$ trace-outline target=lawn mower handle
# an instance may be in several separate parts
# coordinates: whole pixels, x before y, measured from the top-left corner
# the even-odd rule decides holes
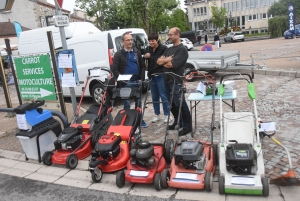
[[[248,74],[242,74],[244,73],[240,74],[228,74],[224,75],[221,77],[220,84],[222,84],[223,79],[226,77],[240,75],[240,76],[243,75],[248,76],[250,80],[251,83],[253,83],[252,77]]]

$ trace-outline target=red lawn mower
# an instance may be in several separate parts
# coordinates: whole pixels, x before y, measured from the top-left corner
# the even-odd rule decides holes
[[[170,170],[166,169],[161,173],[162,179],[162,187],[164,188],[171,187],[175,188],[192,189],[204,189],[207,191],[212,191],[213,175],[216,169],[217,157],[217,145],[213,145],[213,131],[215,128],[214,123],[215,109],[214,105],[215,103],[214,92],[212,98],[212,105],[213,109],[211,129],[211,142],[195,140],[188,140],[178,141],[179,131],[177,128],[177,135],[176,139],[177,145],[175,148],[174,155],[170,166]],[[181,98],[180,105],[180,109],[182,106],[182,101],[186,90],[183,86],[180,91]],[[215,91],[215,81],[212,89]],[[181,111],[179,109],[179,117]],[[179,122],[176,123],[179,125]]]
[[[141,120],[142,110],[139,106],[134,109],[123,109],[118,112],[114,119],[112,123],[107,130],[106,134],[101,137],[96,144],[94,149],[92,153],[92,158],[89,164],[89,169],[91,173],[92,180],[97,183],[101,181],[104,172],[114,172],[125,168],[128,161],[130,157],[130,146],[134,146],[138,140],[138,135],[135,135],[135,132],[138,127],[141,128]],[[111,113],[114,107],[114,102],[116,98],[120,98],[126,100],[133,98],[141,99],[142,92],[142,84],[140,83],[135,86],[137,87],[119,87],[124,84],[116,81],[112,90],[112,106],[108,109],[108,113]]]
[[[91,105],[88,109],[83,115],[78,118],[80,108],[85,91],[90,78],[97,76],[94,72],[101,70],[99,69],[109,72],[111,71],[108,68],[103,67],[97,68],[89,69],[89,76],[88,76],[84,87],[82,93],[79,105],[74,118],[70,126],[70,127],[64,129],[58,137],[58,138],[54,143],[55,150],[45,152],[42,157],[43,164],[48,165],[57,164],[66,165],[67,168],[72,169],[76,168],[78,161],[87,157],[92,153],[93,148],[98,140],[105,132],[105,127],[109,122],[109,115],[106,115],[108,107],[104,104],[106,96],[106,89],[104,89],[104,93],[102,99],[102,103],[99,105]]]
[[[130,155],[130,160],[128,160],[126,167],[126,171],[122,170],[118,171],[116,177],[116,183],[117,187],[122,188],[125,184],[125,182],[145,184],[154,184],[156,190],[161,190],[162,188],[161,182],[162,182],[161,176],[161,172],[166,168],[166,162],[170,163],[173,156],[174,145],[174,141],[171,139],[167,139],[168,134],[169,116],[168,118],[167,125],[167,129],[164,143],[160,144],[156,143],[150,143],[147,141],[141,141],[140,131],[139,136],[135,142],[135,146],[131,146]],[[143,109],[143,113],[144,115],[146,105],[154,102],[146,102],[148,96],[148,92],[144,100]],[[148,83],[148,88],[150,85]],[[173,94],[171,99],[173,99]],[[173,90],[174,93],[174,87]]]

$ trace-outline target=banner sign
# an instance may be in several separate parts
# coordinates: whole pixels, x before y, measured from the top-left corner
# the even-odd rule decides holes
[[[57,100],[54,83],[50,59],[49,55],[39,55],[35,56],[30,56],[19,58],[14,58],[18,80],[17,79],[20,91],[21,98],[25,100],[29,100],[37,98],[39,100]]]
[[[289,3],[288,4],[288,20],[289,30],[291,33],[295,33],[295,19],[294,12],[294,8],[293,4]]]

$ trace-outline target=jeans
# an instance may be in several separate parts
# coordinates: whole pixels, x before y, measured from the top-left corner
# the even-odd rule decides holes
[[[190,111],[185,99],[185,96],[183,95],[181,111],[181,117],[179,117],[179,115],[180,97],[181,99],[180,87],[176,82],[175,85],[173,98],[171,111],[174,117],[174,124],[176,125],[179,118],[179,119],[180,124],[178,125],[183,127],[183,129],[190,130],[191,130],[192,126],[191,120],[191,116]],[[166,90],[169,102],[170,100],[171,102],[171,94],[173,87],[174,82],[166,82],[165,85]]]
[[[152,98],[154,110],[155,115],[159,115],[160,113],[160,103],[156,103],[159,102],[161,98],[162,103],[164,112],[164,115],[167,116],[169,115],[168,100],[164,83],[164,75],[159,75],[157,76],[152,76],[152,78],[150,82],[150,86]]]
[[[140,81],[136,80],[130,80],[125,84],[124,88],[128,88],[137,87],[141,84]],[[130,109],[131,101],[129,98],[128,100],[124,100],[124,109]],[[137,98],[135,98],[135,108],[140,107],[141,109],[141,100]]]

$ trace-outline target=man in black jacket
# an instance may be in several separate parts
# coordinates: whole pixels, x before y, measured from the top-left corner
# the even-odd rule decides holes
[[[138,75],[140,76],[132,76],[132,78],[123,86],[126,87],[135,87],[142,83],[142,82],[145,78],[145,64],[142,56],[141,55],[140,51],[134,47],[133,46],[133,39],[131,34],[127,32],[122,35],[122,41],[124,48],[116,52],[113,63],[112,70],[114,78],[115,79],[117,80],[120,74],[125,74]],[[124,103],[124,109],[130,109],[131,100],[125,100]],[[135,107],[141,107],[141,100],[136,98],[135,101]],[[146,127],[148,126],[143,120],[142,125],[142,127]]]

